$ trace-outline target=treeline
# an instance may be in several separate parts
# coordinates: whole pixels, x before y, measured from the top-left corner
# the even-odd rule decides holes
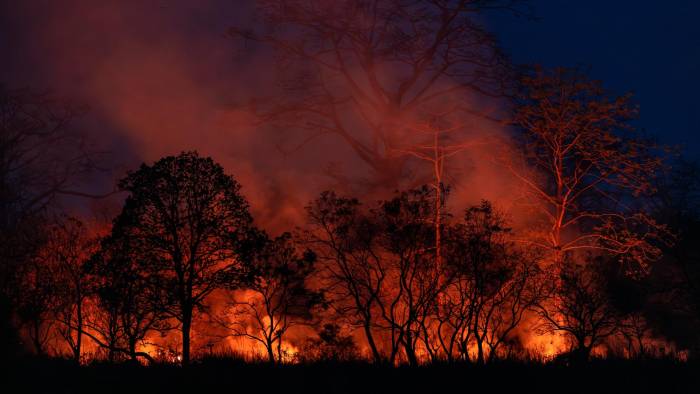
[[[561,261],[533,242],[518,238],[504,215],[487,202],[467,209],[461,216],[452,217],[440,207],[440,227],[436,229],[434,191],[428,187],[397,193],[393,198],[371,204],[325,192],[306,207],[308,221],[303,230],[272,237],[254,226],[239,184],[216,163],[191,151],[143,166],[123,179],[118,187],[130,193],[108,236],[96,240],[78,220],[68,218],[48,227],[40,248],[19,268],[15,280],[17,321],[37,354],[46,354],[52,336],[59,335],[75,361],[80,360],[83,341],[94,341],[110,361],[144,358],[152,361],[152,356],[138,349],[153,334],[175,330],[181,333],[182,363],[190,362],[190,334],[193,321],[206,315],[211,324],[263,344],[270,362],[285,361],[282,345],[290,328],[301,324],[319,327],[318,340],[298,357],[348,359],[360,356],[348,328],[361,329],[369,357],[376,362],[474,361],[482,364],[500,357],[527,357],[518,330],[526,323],[539,333],[562,333],[573,355],[586,360],[594,348],[613,338],[624,339],[628,356],[644,356],[650,351],[646,341],[654,338],[643,309],[618,306],[614,285],[641,286],[649,275],[630,277],[623,260],[630,256],[605,253],[566,253]],[[255,294],[242,299],[229,294],[225,307],[212,312],[208,300],[213,291],[245,289]],[[668,308],[690,306],[670,302]],[[635,292],[622,293],[623,302]]]
[[[508,215],[486,201],[460,212],[448,211],[449,189],[438,175],[425,186],[398,192],[379,202],[363,201],[331,191],[323,193],[306,206],[306,220],[293,232],[272,236],[255,225],[238,182],[213,160],[193,152],[167,157],[128,173],[117,185],[128,196],[107,234],[99,236],[77,219],[49,215],[51,207],[62,194],[75,194],[73,181],[94,169],[94,158],[65,127],[75,112],[55,110],[56,104],[18,92],[3,92],[2,188],[2,291],[7,354],[16,354],[22,337],[36,355],[66,354],[80,363],[87,341],[97,346],[108,361],[154,359],[143,347],[152,337],[179,332],[177,360],[186,365],[193,359],[191,337],[194,322],[205,322],[222,337],[240,337],[260,344],[270,362],[290,361],[287,346],[294,341],[297,360],[345,360],[364,357],[378,363],[413,365],[433,361],[486,363],[501,358],[531,358],[526,340],[531,335],[559,335],[565,340],[562,350],[571,360],[586,361],[596,348],[627,357],[654,357],[653,341],[694,349],[698,341],[698,268],[694,235],[698,228],[697,185],[691,166],[674,159],[654,143],[635,134],[628,125],[636,111],[627,97],[611,97],[598,85],[574,70],[537,71],[522,77],[510,126],[514,142],[492,141],[495,159],[524,191],[513,207],[529,218],[528,225],[515,231]],[[289,337],[294,326],[312,327],[318,333],[304,340]],[[444,153],[439,137],[431,147]],[[435,155],[432,160],[441,165],[445,155]]]
[[[49,227],[44,245],[17,275],[17,320],[36,354],[49,354],[48,345],[59,335],[71,357],[80,362],[85,340],[94,342],[108,361],[142,358],[154,362],[154,356],[140,349],[149,338],[173,330],[179,331],[183,364],[191,362],[190,337],[193,320],[201,319],[232,336],[244,337],[262,344],[269,362],[290,361],[282,346],[291,328],[299,324],[318,328],[317,338],[309,338],[298,360],[351,360],[360,357],[359,345],[375,363],[462,361],[484,363],[500,358],[531,358],[521,339],[523,325],[537,334],[564,334],[571,356],[585,361],[593,349],[611,339],[621,340],[627,357],[652,356],[647,340],[655,339],[642,310],[626,309],[616,303],[613,284],[641,280],[631,279],[611,255],[588,253],[552,261],[538,246],[520,240],[504,215],[486,201],[453,218],[443,211],[440,229],[435,228],[434,191],[427,187],[398,193],[392,198],[371,204],[325,192],[306,207],[308,221],[302,230],[273,237],[255,227],[237,182],[212,160],[191,152],[161,159],[130,174],[119,183],[129,195],[109,234],[97,239],[76,219],[66,219]],[[211,293],[225,291],[224,305],[211,305]],[[358,328],[364,341],[358,344],[348,333]],[[248,290],[244,298],[234,294],[239,288]],[[437,230],[440,235],[440,254],[436,248]]]
[[[459,141],[448,131],[465,126],[453,115],[462,110],[460,97],[448,96],[455,108],[441,112],[427,104],[421,115],[378,126],[378,141],[412,135],[374,151],[340,127],[335,105],[353,100],[334,97],[322,79],[301,81],[309,85],[286,99],[303,98],[318,119],[301,116],[306,108],[284,102],[267,109],[270,120],[282,115],[327,129],[329,114],[336,116],[334,126],[375,173],[378,183],[394,186],[405,172],[427,162],[431,170],[415,176],[426,186],[397,191],[390,197],[371,202],[328,190],[307,205],[305,221],[288,233],[269,235],[255,224],[238,182],[211,159],[192,152],[166,157],[128,173],[117,186],[128,197],[104,235],[77,219],[57,214],[61,195],[93,196],[80,192],[79,183],[101,166],[88,141],[69,127],[81,109],[24,92],[2,90],[0,98],[1,256],[3,354],[16,355],[26,348],[38,355],[68,355],[78,363],[84,359],[86,343],[99,347],[99,356],[111,361],[132,360],[158,361],[144,349],[160,336],[178,332],[176,360],[188,365],[193,358],[192,334],[195,323],[209,327],[220,338],[242,338],[260,345],[270,363],[290,361],[290,344],[296,346],[295,360],[346,360],[362,358],[378,363],[414,365],[433,361],[486,363],[503,358],[525,358],[549,355],[549,351],[528,348],[528,339],[542,334],[565,339],[553,351],[578,362],[589,359],[594,350],[627,357],[658,356],[658,344],[679,346],[689,358],[697,355],[700,302],[697,247],[694,243],[699,223],[696,168],[631,128],[637,111],[629,96],[612,96],[578,70],[531,70],[520,75],[510,97],[513,107],[502,123],[509,131],[507,140],[488,135],[481,141]],[[486,150],[518,192],[507,214],[487,201],[458,212],[449,212],[446,160],[471,150]],[[483,32],[460,17],[462,25],[450,26],[442,67],[426,63],[425,56],[404,56],[409,49],[392,41],[375,55],[416,62],[414,70],[448,70],[456,64],[470,64],[472,51],[451,52],[470,33],[485,39],[473,45],[492,47]],[[268,16],[305,26],[327,19],[304,20],[311,13]],[[417,90],[422,96],[405,102],[429,102],[430,90],[398,85],[401,95]],[[386,7],[404,7],[421,17],[427,10],[392,1]],[[345,63],[337,65],[314,58],[335,72],[346,76]],[[483,73],[469,69],[474,73],[456,73],[466,85]],[[354,88],[357,102],[373,103]],[[411,108],[388,108],[388,113],[411,112]],[[432,31],[426,27],[413,32],[420,38]],[[266,36],[266,40],[279,44],[284,37]],[[516,228],[511,216],[527,219]],[[384,119],[381,113],[364,119]],[[432,18],[445,24],[454,19]]]

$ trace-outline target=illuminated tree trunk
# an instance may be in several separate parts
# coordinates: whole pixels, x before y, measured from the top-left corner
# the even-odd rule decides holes
[[[279,338],[277,344],[277,361],[281,363],[282,361],[282,350],[281,345],[282,341],[281,338]],[[274,357],[273,357],[272,361],[273,363],[275,362]]]
[[[434,132],[434,159],[433,166],[435,182],[435,229],[436,267],[438,274],[441,273],[442,265],[441,240],[441,221],[442,195],[442,183],[443,163],[443,159],[439,143],[439,132]],[[439,288],[442,284],[442,275],[439,275],[439,284],[438,282]]]
[[[81,294],[76,309],[77,327],[76,342],[74,350],[74,361],[79,364],[80,363],[81,349],[82,345],[83,323],[82,300]]]

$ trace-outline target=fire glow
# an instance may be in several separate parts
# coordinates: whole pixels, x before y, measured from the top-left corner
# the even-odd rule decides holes
[[[71,75],[79,95],[97,103],[93,123],[102,122],[108,135],[96,146],[116,139],[124,146],[110,176],[91,183],[103,150],[62,130],[83,114],[20,92],[2,90],[8,131],[30,125],[32,146],[10,146],[21,158],[15,167],[33,170],[16,196],[39,194],[37,208],[20,219],[11,234],[36,228],[36,247],[9,277],[16,281],[14,321],[26,348],[37,354],[71,358],[84,364],[97,360],[182,364],[212,356],[278,363],[360,360],[393,365],[422,365],[443,362],[487,364],[501,359],[572,363],[600,357],[689,359],[693,352],[663,331],[653,308],[670,307],[669,294],[655,294],[631,306],[619,299],[641,297],[637,288],[663,281],[656,268],[671,257],[678,232],[666,219],[659,185],[667,178],[665,149],[637,134],[631,126],[638,112],[629,95],[613,95],[579,69],[515,69],[481,21],[482,10],[464,2],[328,1],[258,0],[254,12],[261,26],[246,28],[240,15],[216,32],[227,31],[226,40],[210,41],[208,32],[175,28],[184,17],[178,14],[153,21],[140,20],[141,9],[120,5],[101,8],[82,1],[93,36],[106,36],[112,45],[95,47],[77,27],[64,34],[77,37],[85,52],[56,59],[47,76]],[[58,53],[66,49],[57,36],[66,23],[53,20],[35,32],[42,43]],[[77,190],[86,185],[94,190],[108,184],[108,198]],[[110,48],[100,61],[88,54]],[[33,131],[51,129],[44,141]],[[127,39],[105,33],[125,30]],[[77,77],[74,62],[86,68]]]

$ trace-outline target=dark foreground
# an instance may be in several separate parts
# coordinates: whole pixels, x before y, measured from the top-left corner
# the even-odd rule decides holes
[[[148,367],[100,364],[78,367],[62,360],[24,360],[7,365],[1,372],[8,375],[2,380],[11,390],[0,389],[4,393],[174,393],[179,392],[202,393],[366,393],[465,393],[474,392],[499,393],[700,393],[700,363],[680,363],[668,360],[636,361],[622,361],[602,360],[578,367],[554,365],[503,363],[481,367],[466,365],[435,365],[416,368],[402,367],[396,368],[357,364],[315,364],[274,366],[263,364],[249,364],[228,360],[211,360],[200,362],[186,369],[171,364]]]

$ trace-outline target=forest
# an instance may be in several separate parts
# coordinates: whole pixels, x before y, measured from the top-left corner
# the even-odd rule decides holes
[[[37,90],[0,85],[0,310],[2,359],[13,377],[39,392],[126,391],[165,392],[194,386],[206,391],[230,384],[242,391],[366,392],[358,375],[378,382],[373,391],[443,390],[463,378],[497,391],[520,390],[529,378],[533,390],[548,392],[568,385],[573,392],[679,391],[692,381],[700,354],[700,250],[694,242],[700,232],[700,166],[679,147],[667,145],[637,126],[640,110],[633,95],[609,90],[583,67],[549,67],[514,64],[482,22],[486,12],[526,15],[526,2],[514,0],[371,0],[364,1],[256,0],[254,24],[229,26],[224,36],[240,57],[262,57],[270,66],[269,83],[234,107],[273,151],[259,151],[249,136],[226,135],[236,149],[259,157],[248,166],[237,166],[244,156],[225,157],[197,146],[183,146],[118,167],[113,163],[119,148],[102,149],[99,131],[85,126],[93,111],[87,105]],[[189,130],[191,138],[208,138],[197,130]],[[676,376],[663,382],[661,373]]]

